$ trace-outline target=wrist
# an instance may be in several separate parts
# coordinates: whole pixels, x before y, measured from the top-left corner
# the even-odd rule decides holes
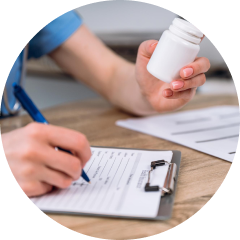
[[[145,116],[155,114],[156,112],[151,105],[145,96],[142,94],[141,89],[136,79],[135,65],[126,61],[120,65],[116,69],[114,76],[110,82],[111,85],[108,99],[112,104],[121,109],[132,114],[140,116]]]

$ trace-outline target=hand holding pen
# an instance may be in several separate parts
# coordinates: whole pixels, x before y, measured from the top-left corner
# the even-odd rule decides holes
[[[6,156],[11,169],[17,181],[24,191],[29,197],[43,194],[51,190],[53,186],[64,188],[68,187],[73,181],[78,179],[82,171],[82,169],[91,156],[90,146],[84,135],[72,130],[60,127],[44,124],[36,123],[32,123],[27,126],[2,135],[3,143]],[[36,114],[36,116],[41,116],[36,111],[32,108],[31,114]],[[75,154],[72,155],[60,149],[66,149]],[[60,147],[59,151],[55,151],[55,146]],[[11,143],[11,147],[7,145]],[[13,147],[13,141],[15,142]]]

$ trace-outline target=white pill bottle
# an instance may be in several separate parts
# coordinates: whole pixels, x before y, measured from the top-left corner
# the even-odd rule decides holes
[[[195,26],[188,22],[184,20],[179,18],[175,18],[169,28],[169,30],[164,31],[151,57],[147,66],[147,69],[150,74],[162,81],[169,83],[173,80],[180,78],[180,69],[194,61],[200,49],[199,44],[203,35]]]

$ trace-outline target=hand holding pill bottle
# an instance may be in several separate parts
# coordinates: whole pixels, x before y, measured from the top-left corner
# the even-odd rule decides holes
[[[158,43],[156,48],[153,53],[147,66],[148,72],[158,79],[167,83],[170,83],[172,80],[180,78],[179,71],[185,66],[193,62],[195,59],[200,49],[199,45],[203,36],[203,34],[194,26],[190,23],[185,20],[179,18],[175,18],[169,28],[169,30],[164,31]]]

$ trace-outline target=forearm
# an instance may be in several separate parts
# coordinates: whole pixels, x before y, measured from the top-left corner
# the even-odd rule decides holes
[[[135,78],[135,69],[133,64],[123,59],[114,53],[108,48],[84,26],[83,26],[78,30],[64,43],[57,49],[50,54],[54,61],[66,72],[72,75],[76,79],[84,83],[92,88],[116,106],[126,111],[139,115],[144,115],[152,113],[153,111],[149,104],[142,95]]]
[[[75,79],[84,83],[92,88],[105,97],[107,97],[107,93],[109,92],[109,87],[106,80],[112,76],[112,71],[114,71],[113,64],[112,64],[115,60],[112,55],[110,51],[106,51],[105,47],[101,41],[93,35],[88,30],[85,26],[81,26],[77,31],[58,48],[49,54],[52,59],[67,73],[74,77]],[[107,60],[111,64],[105,64]]]

